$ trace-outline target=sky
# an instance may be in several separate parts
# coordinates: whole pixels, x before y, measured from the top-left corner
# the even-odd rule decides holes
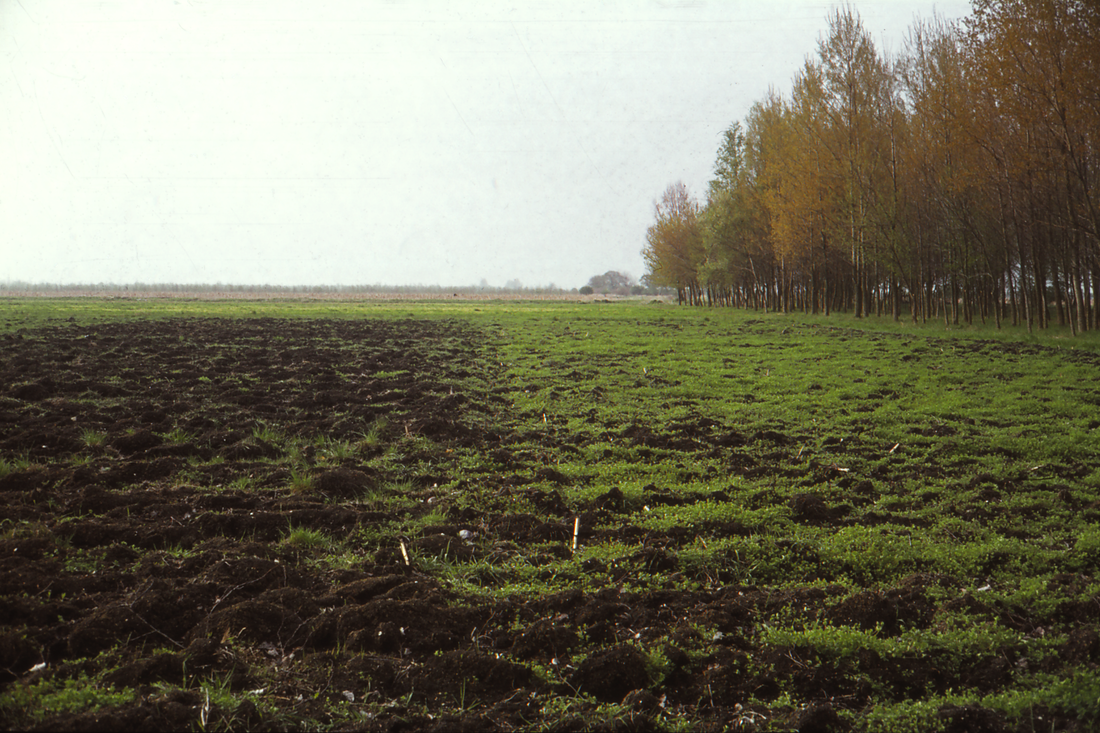
[[[609,269],[639,278],[645,273],[641,254],[655,201],[668,184],[681,180],[703,199],[722,135],[773,87],[788,95],[794,73],[815,50],[835,3],[805,1],[475,0],[0,0],[0,283],[228,283],[248,285],[478,285],[576,288]],[[880,51],[899,53],[915,17],[968,15],[967,0],[851,2]]]

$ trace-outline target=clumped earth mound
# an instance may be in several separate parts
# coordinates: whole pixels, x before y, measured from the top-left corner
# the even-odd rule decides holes
[[[506,433],[508,402],[482,331],[453,320],[255,320],[186,319],[52,328],[7,338],[0,359],[0,455],[19,458],[0,479],[0,523],[13,529],[0,538],[0,694],[90,678],[131,693],[99,707],[13,723],[42,730],[283,729],[336,722],[345,730],[652,729],[661,715],[679,715],[700,730],[847,730],[837,709],[858,710],[872,699],[871,680],[902,698],[954,689],[998,690],[1012,660],[993,654],[962,669],[941,665],[933,655],[887,660],[870,651],[844,660],[819,659],[811,648],[764,648],[751,631],[778,611],[889,634],[934,623],[936,578],[916,577],[894,589],[841,598],[832,587],[777,589],[686,582],[676,550],[693,540],[681,527],[659,532],[613,522],[629,503],[617,488],[586,502],[568,502],[557,490],[571,479],[518,449],[527,436]],[[451,590],[420,557],[448,564],[521,557],[536,565],[569,556],[576,531],[581,538],[643,543],[627,569],[594,560],[590,569],[615,576],[644,572],[678,580],[640,592],[612,584],[594,593],[571,590],[536,598],[487,599]],[[743,456],[744,475],[761,470],[745,445],[771,450],[792,440],[776,430],[745,434],[713,421],[695,421],[663,431],[635,423],[619,430],[617,439],[635,446]],[[495,499],[475,507],[440,486],[452,481],[453,455],[470,448],[501,466]],[[789,501],[795,522],[843,525],[846,510],[805,492]],[[971,704],[939,712],[948,730],[1007,730],[999,715]],[[363,539],[337,563],[318,561],[328,542],[349,536]],[[1093,623],[1066,652],[1093,660],[1100,645]],[[778,699],[784,686],[813,703],[776,712],[758,706]],[[652,485],[643,497],[649,506],[674,506],[688,500]],[[387,538],[386,526],[428,516],[417,535]],[[743,536],[739,524],[719,524],[694,530]],[[539,515],[510,510],[516,496],[539,508]]]

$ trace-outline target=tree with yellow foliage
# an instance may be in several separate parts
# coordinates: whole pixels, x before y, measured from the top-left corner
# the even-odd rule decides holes
[[[700,220],[700,207],[683,182],[679,181],[668,186],[659,200],[655,202],[655,223],[648,228],[646,245],[642,253],[648,269],[648,280],[650,285],[676,288],[679,302],[697,305],[702,303],[702,289],[700,285],[699,270],[705,255]]]

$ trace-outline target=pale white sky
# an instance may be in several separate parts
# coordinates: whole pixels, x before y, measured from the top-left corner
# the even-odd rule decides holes
[[[773,85],[785,94],[805,55],[814,53],[833,2],[514,0],[443,2],[381,0],[0,0],[0,281],[152,283],[471,285],[479,282],[576,287],[612,268],[639,278],[644,270],[640,253],[656,196],[678,178],[703,198],[722,133]],[[965,16],[967,1],[916,2],[856,0],[852,4],[880,48],[898,52],[915,15]]]

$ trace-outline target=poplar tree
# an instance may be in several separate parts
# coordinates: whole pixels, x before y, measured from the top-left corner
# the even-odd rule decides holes
[[[679,181],[668,186],[660,198],[654,205],[655,223],[648,228],[646,245],[642,253],[648,269],[648,278],[651,285],[677,288],[678,302],[696,305],[703,303],[698,270],[704,258],[703,238],[699,219],[700,207],[683,182]]]

